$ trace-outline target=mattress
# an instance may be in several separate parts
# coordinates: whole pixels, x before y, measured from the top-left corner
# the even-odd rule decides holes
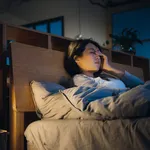
[[[42,120],[31,123],[26,129],[24,133],[27,141],[28,150],[150,150],[150,118],[139,118],[137,119],[126,119],[122,120],[120,119],[108,121],[90,120]]]

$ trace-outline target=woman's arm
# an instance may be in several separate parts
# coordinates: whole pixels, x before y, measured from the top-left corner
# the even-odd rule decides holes
[[[103,59],[103,64],[102,69],[107,72],[113,75],[114,75],[124,82],[124,83],[127,87],[132,88],[137,86],[141,84],[145,84],[144,83],[142,80],[126,71],[122,71],[113,67],[109,64],[107,56],[103,54],[101,54],[101,55]]]
[[[126,86],[127,87],[132,88],[142,84],[144,84],[144,82],[139,78],[133,75],[126,71],[125,71],[124,75],[119,79],[122,80]]]

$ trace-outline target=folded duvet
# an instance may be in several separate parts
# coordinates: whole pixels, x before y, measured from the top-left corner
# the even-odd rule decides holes
[[[53,94],[53,100],[51,95],[46,98],[47,102],[46,104],[47,108],[44,112],[44,117],[46,118],[59,119],[95,119],[104,120],[122,118],[128,118],[143,117],[150,116],[150,80],[143,85],[140,85],[127,91],[120,93],[113,89],[98,88],[84,87],[83,86],[79,87],[75,87],[63,90],[56,94],[55,97],[58,97],[56,102]]]

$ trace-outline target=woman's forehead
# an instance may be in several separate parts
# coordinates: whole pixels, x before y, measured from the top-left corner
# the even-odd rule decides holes
[[[85,48],[87,49],[91,49],[98,50],[98,46],[97,48],[94,44],[91,43],[88,43]]]

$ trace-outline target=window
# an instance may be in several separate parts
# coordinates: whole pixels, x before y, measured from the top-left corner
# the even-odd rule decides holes
[[[121,32],[123,28],[134,28],[134,29],[139,31],[140,38],[143,42],[143,45],[137,44],[135,44],[136,51],[136,55],[139,56],[141,56],[150,59],[150,29],[149,31],[150,23],[150,19],[147,18],[150,18],[150,8],[140,8],[135,10],[122,12],[120,13],[116,13],[112,15],[112,21],[113,23],[112,28],[113,34],[117,34]]]
[[[44,24],[39,24],[35,26],[35,29],[42,32],[48,32],[47,29],[47,24],[45,23],[46,24],[42,23]]]
[[[50,32],[50,33],[54,34],[59,35],[61,36],[63,31],[62,30],[61,26],[62,28],[62,23],[59,19],[58,21],[55,21],[49,24]]]
[[[37,30],[43,32],[50,33],[61,36],[64,36],[64,18],[62,15],[61,17],[53,18],[54,19],[45,20],[37,22],[32,23],[25,25],[23,25],[23,26],[28,28]]]

